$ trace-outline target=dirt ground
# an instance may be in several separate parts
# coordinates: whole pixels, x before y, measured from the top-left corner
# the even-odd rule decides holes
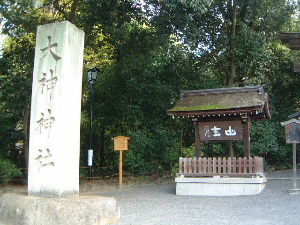
[[[126,178],[122,189],[119,189],[118,182],[118,178],[87,181],[82,181],[80,185],[80,195],[84,196],[88,195],[110,197],[114,197],[119,205],[121,212],[121,218],[115,225],[178,225],[186,224],[227,225],[300,225],[300,195],[292,195],[288,194],[288,190],[293,188],[292,170],[287,170],[273,172],[267,175],[268,181],[265,189],[259,195],[247,196],[239,196],[219,197],[207,196],[178,196],[175,194],[176,190],[176,186],[173,178],[160,178],[156,180],[145,178]],[[14,192],[27,192],[27,187],[18,185],[2,185],[0,188],[0,195],[5,193]],[[298,170],[297,186],[300,187],[300,171]]]

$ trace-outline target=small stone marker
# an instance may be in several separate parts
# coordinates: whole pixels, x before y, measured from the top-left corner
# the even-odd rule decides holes
[[[78,196],[79,192],[79,172],[80,138],[81,99],[84,38],[84,32],[69,22],[66,21],[38,26],[37,31],[33,78],[32,93],[30,135],[29,158],[28,189],[28,194],[31,195],[45,197],[54,197],[58,198],[63,197]]]

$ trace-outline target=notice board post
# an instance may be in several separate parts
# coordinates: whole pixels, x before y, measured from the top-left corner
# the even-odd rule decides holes
[[[120,158],[119,159],[119,188],[122,189],[123,179],[123,152],[124,150],[128,150],[128,140],[131,138],[123,136],[122,136],[119,136],[112,138],[114,141],[114,149],[115,151],[119,151]]]
[[[300,121],[296,119],[292,119],[281,123],[282,126],[285,126],[286,142],[288,144],[293,144],[293,189],[290,189],[289,192],[291,194],[300,194],[300,189],[298,188],[297,187],[297,171],[296,152],[296,144],[300,143]]]

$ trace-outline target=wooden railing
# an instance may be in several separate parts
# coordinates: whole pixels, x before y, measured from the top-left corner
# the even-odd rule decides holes
[[[263,158],[259,157],[250,158],[244,157],[245,158],[240,157],[236,158],[234,157],[230,158],[222,157],[217,158],[213,157],[211,158],[179,158],[179,171],[178,175],[190,176],[194,177],[209,176],[232,176],[239,177],[260,176],[264,174],[263,163]]]

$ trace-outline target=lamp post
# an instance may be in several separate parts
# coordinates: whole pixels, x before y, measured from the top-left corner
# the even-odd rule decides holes
[[[93,141],[93,106],[94,102],[93,93],[93,86],[95,83],[97,79],[97,76],[100,70],[96,67],[94,67],[88,70],[88,80],[90,83],[91,92],[90,93],[90,141],[88,153],[88,164],[89,170],[88,175],[90,181],[92,179],[92,175],[93,149],[92,143]]]

